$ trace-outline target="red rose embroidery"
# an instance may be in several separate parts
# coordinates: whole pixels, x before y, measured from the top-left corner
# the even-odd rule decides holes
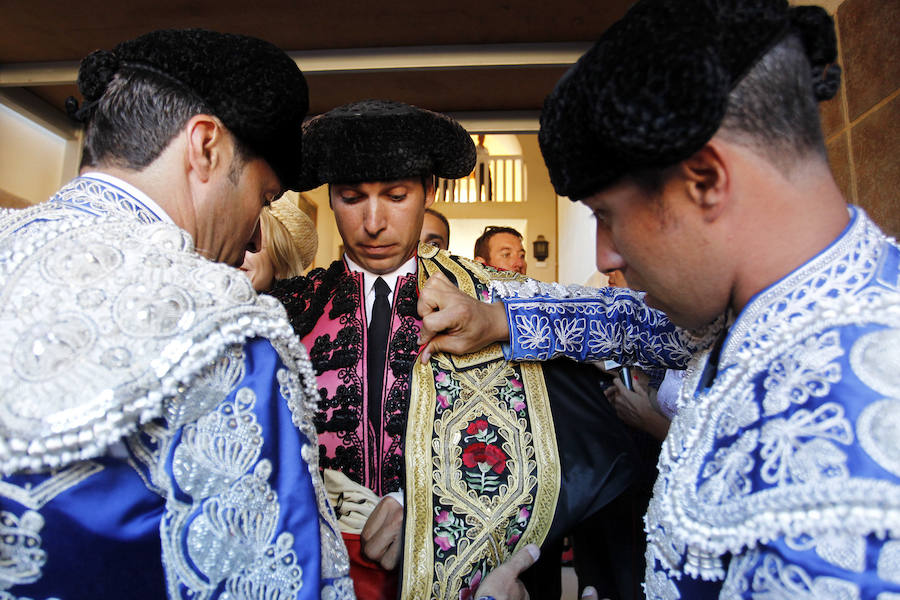
[[[462,460],[466,467],[473,468],[485,465],[484,472],[492,468],[498,475],[505,469],[506,455],[499,447],[481,442],[470,444],[463,452]]]
[[[469,424],[466,431],[470,435],[475,435],[488,429],[489,426],[487,421],[483,419],[479,419]]]

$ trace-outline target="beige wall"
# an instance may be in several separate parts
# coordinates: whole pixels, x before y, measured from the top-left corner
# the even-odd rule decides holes
[[[339,258],[339,247],[342,243],[328,199],[327,186],[322,186],[304,194],[310,201],[316,204],[317,210],[317,230],[319,241],[314,267],[323,267],[327,268],[330,263]]]
[[[573,284],[585,285],[596,272],[596,220],[587,206],[580,202],[573,202],[569,199],[564,197],[558,197],[557,203],[560,237],[564,242],[558,253],[558,281],[565,285]]]
[[[527,272],[528,276],[544,281],[555,281],[557,277],[557,257],[558,249],[556,197],[540,152],[536,134],[523,134],[518,137],[527,171],[527,200],[522,203],[488,203],[460,204],[437,202],[433,207],[450,219],[467,218],[491,220],[495,225],[505,225],[510,219],[526,219],[528,223],[525,243],[528,267]],[[532,255],[532,242],[541,234],[550,244],[550,255],[543,267],[538,266]]]
[[[815,5],[823,7],[829,14],[833,14],[844,0],[790,0],[790,4],[795,5]]]
[[[0,197],[6,197],[5,205],[16,205],[33,204],[47,199],[56,192],[64,178],[68,179],[72,174],[62,172],[66,163],[66,140],[31,122],[4,106],[0,105],[0,174]]]

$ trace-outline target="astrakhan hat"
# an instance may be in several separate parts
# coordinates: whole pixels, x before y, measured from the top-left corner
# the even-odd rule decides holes
[[[475,147],[470,136],[460,124],[448,116],[399,102],[383,100],[366,100],[341,106],[309,120],[304,127],[304,154],[301,190],[312,189],[326,183],[355,183],[369,181],[390,181],[428,175],[454,179],[468,175],[474,167],[476,159]]]
[[[832,64],[837,56],[833,21],[822,8],[809,6],[789,8],[786,0],[641,0],[618,22],[564,75],[545,102],[541,117],[540,146],[557,194],[580,200],[602,189],[631,171],[671,166],[693,155],[716,133],[725,115],[728,95],[755,63],[790,31],[799,35],[813,68],[816,98],[830,99],[838,88],[840,69]]]
[[[280,49],[266,41],[242,35],[226,34],[200,29],[154,31],[118,45],[111,51],[97,50],[83,60],[79,70],[78,85],[86,104],[79,110],[73,98],[67,104],[70,114],[82,120],[89,119],[94,105],[102,96],[115,74],[124,69],[141,70],[158,74],[202,101],[249,150],[267,161],[286,188],[296,189],[301,160],[302,123],[308,110],[308,88],[304,77],[295,62]]]

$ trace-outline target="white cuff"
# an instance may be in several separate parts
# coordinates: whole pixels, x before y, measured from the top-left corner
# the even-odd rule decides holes
[[[385,494],[385,497],[391,497],[399,503],[401,507],[404,507],[404,492],[401,490],[399,491],[392,492]]]

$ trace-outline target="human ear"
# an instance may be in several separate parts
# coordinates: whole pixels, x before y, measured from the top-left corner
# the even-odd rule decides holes
[[[210,115],[199,114],[193,116],[185,126],[188,140],[187,149],[187,160],[191,169],[201,181],[206,182],[210,179],[212,172],[221,165],[225,164],[224,149],[225,132],[224,125],[216,118]]]
[[[477,262],[482,264],[486,264],[486,263],[485,259],[479,256],[477,256],[473,259]]]
[[[729,166],[717,144],[711,141],[705,145],[693,155],[682,162],[679,169],[686,194],[694,204],[703,210],[706,220],[712,221],[718,218],[725,206],[730,187]]]
[[[429,176],[427,183],[424,187],[425,204],[425,208],[430,207],[434,203],[436,196],[436,188],[434,182],[434,176]]]

